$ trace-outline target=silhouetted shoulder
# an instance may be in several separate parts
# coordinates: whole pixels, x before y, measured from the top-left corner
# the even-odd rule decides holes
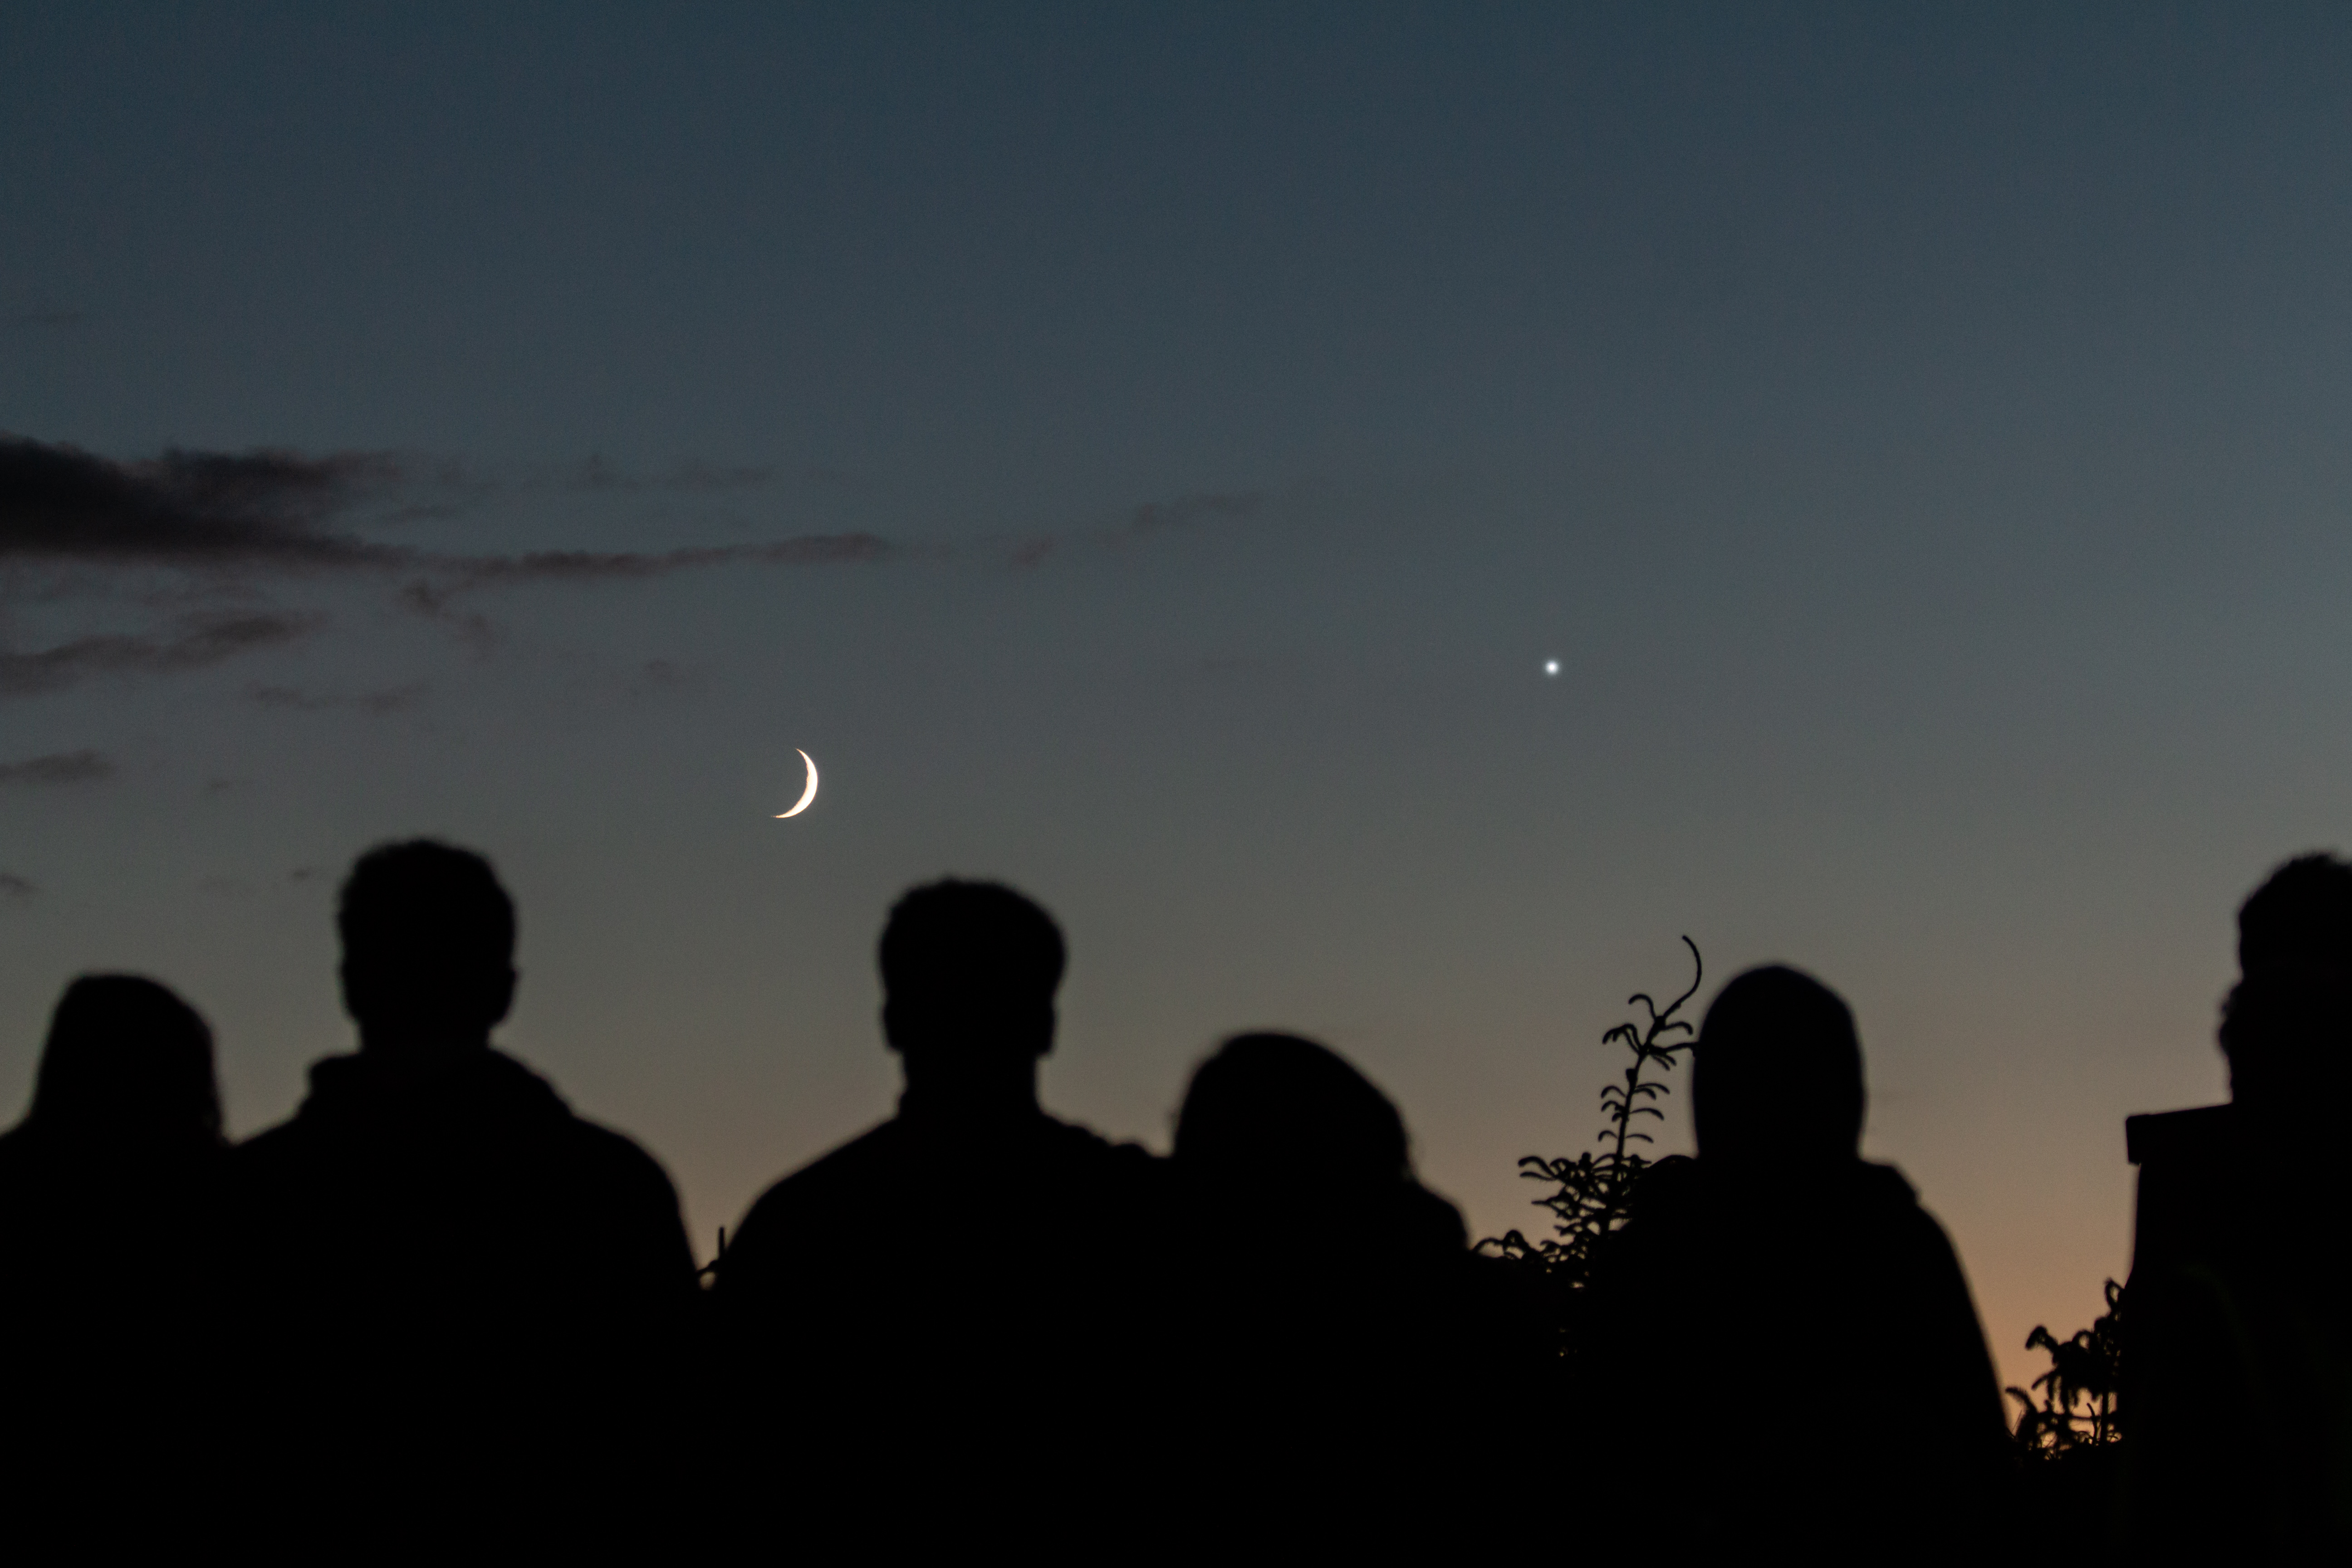
[[[659,1205],[675,1216],[678,1208],[675,1188],[665,1169],[652,1154],[628,1135],[577,1114],[546,1079],[523,1064],[501,1052],[492,1051],[496,1069],[527,1081],[515,1089],[517,1096],[547,1119],[550,1135],[562,1140],[580,1173],[602,1183],[608,1193]]]
[[[519,1129],[571,1138],[585,1157],[604,1156],[661,1173],[631,1139],[578,1117],[547,1079],[503,1051],[483,1047],[425,1064],[347,1054],[321,1058],[310,1068],[310,1091],[292,1119],[246,1140],[239,1149],[249,1163],[281,1157],[314,1141],[329,1143],[377,1126],[446,1142],[450,1136],[505,1136]]]
[[[1680,1155],[1663,1158],[1644,1172],[1627,1202],[1628,1226],[1663,1226],[1701,1222],[1704,1218],[1786,1203],[1796,1193],[1816,1212],[1840,1213],[1863,1222],[1903,1226],[1941,1237],[1941,1229],[1917,1203],[1916,1191],[1896,1167],[1864,1161],[1839,1162],[1809,1171],[1801,1167],[1775,1171],[1773,1181],[1759,1181],[1752,1171],[1712,1171],[1701,1161]]]
[[[310,1228],[329,1222],[356,1247],[372,1221],[412,1234],[402,1215],[434,1213],[461,1232],[500,1219],[555,1228],[517,1246],[566,1249],[596,1269],[675,1279],[679,1289],[690,1289],[693,1268],[675,1188],[659,1163],[626,1135],[580,1118],[541,1076],[501,1051],[481,1049],[433,1064],[372,1060],[365,1053],[324,1058],[310,1069],[311,1092],[293,1118],[243,1142],[232,1153],[235,1191],[248,1226],[298,1226],[315,1237],[303,1245],[336,1247]]]
[[[1075,1197],[1115,1203],[1140,1192],[1158,1192],[1163,1163],[1134,1143],[1113,1143],[1090,1131],[1040,1113],[1009,1125],[927,1125],[901,1117],[887,1121],[773,1184],[749,1210],[729,1247],[730,1263],[740,1264],[740,1248],[751,1256],[785,1235],[817,1228],[864,1231],[889,1213],[912,1222],[911,1206],[929,1201],[937,1223],[951,1226],[958,1180],[986,1187],[1007,1182],[1047,1181],[1059,1190],[1076,1184]]]
[[[908,1153],[903,1126],[895,1119],[883,1122],[775,1182],[748,1210],[731,1239],[721,1279],[740,1266],[747,1247],[754,1255],[773,1237],[834,1214],[844,1197],[865,1193],[878,1177],[893,1173]]]
[[[1078,1169],[1095,1168],[1104,1183],[1153,1184],[1164,1179],[1166,1163],[1133,1142],[1113,1142],[1088,1129],[1048,1116],[1044,1118],[1043,1138],[1060,1161]]]
[[[1677,1215],[1698,1202],[1705,1186],[1699,1163],[1687,1156],[1675,1155],[1661,1159],[1643,1172],[1627,1201],[1628,1215],[1651,1218]]]
[[[561,1135],[571,1149],[568,1161],[582,1188],[588,1228],[605,1237],[603,1252],[609,1272],[666,1282],[683,1300],[695,1291],[695,1258],[674,1184],[659,1162],[634,1140],[616,1131],[572,1114]]]
[[[1119,1145],[1039,1112],[1015,1119],[972,1121],[902,1117],[883,1123],[773,1184],[752,1206],[730,1241],[717,1269],[717,1296],[725,1317],[760,1321],[779,1311],[862,1321],[865,1334],[936,1289],[940,1279],[994,1279],[992,1314],[1013,1312],[1019,1298],[1067,1294],[1078,1274],[1106,1284],[1139,1268],[1140,1237],[1159,1233],[1163,1205],[1162,1163],[1136,1145]]]
[[[318,1137],[316,1127],[304,1124],[298,1115],[247,1137],[229,1149],[226,1163],[235,1199],[249,1209],[270,1193],[282,1191],[299,1179],[299,1173],[313,1162]]]
[[[1593,1282],[1604,1299],[1621,1284],[1644,1279],[1658,1266],[1652,1255],[1686,1235],[1696,1237],[1706,1223],[1709,1185],[1697,1162],[1685,1156],[1668,1156],[1644,1169],[1626,1200],[1626,1220],[1621,1228],[1601,1238],[1593,1260]]]
[[[1456,1205],[1416,1182],[1409,1184],[1400,1203],[1397,1219],[1400,1243],[1410,1251],[1437,1255],[1467,1254],[1468,1230]]]
[[[614,1190],[662,1203],[674,1211],[677,1207],[675,1187],[666,1170],[651,1153],[626,1134],[575,1114],[570,1121],[569,1136],[583,1166],[603,1173]]]
[[[1906,1254],[1941,1287],[1957,1286],[1963,1302],[1967,1300],[1967,1289],[1958,1254],[1939,1221],[1918,1202],[1916,1192],[1898,1168],[1886,1164],[1861,1162],[1856,1170],[1848,1198],[1863,1225],[1879,1226],[1893,1247]]]
[[[268,1178],[289,1165],[301,1161],[316,1141],[316,1128],[302,1124],[299,1112],[295,1117],[249,1135],[229,1150],[229,1167],[244,1184]]]

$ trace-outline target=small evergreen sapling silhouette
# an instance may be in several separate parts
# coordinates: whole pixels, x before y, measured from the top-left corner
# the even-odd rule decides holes
[[[2107,1311],[2067,1341],[2060,1342],[2043,1326],[2036,1325],[2025,1347],[2046,1350],[2053,1363],[2049,1371],[2031,1383],[2041,1397],[2013,1386],[2005,1391],[2021,1405],[2015,1433],[2020,1447],[2029,1458],[2049,1459],[2078,1448],[2101,1447],[2118,1440],[2116,1398],[2120,1361],[2120,1321],[2124,1297],[2122,1287],[2111,1278],[2104,1283]]]
[[[1673,1071],[1676,1055],[1693,1048],[1696,1030],[1676,1015],[1696,992],[1703,978],[1703,961],[1694,941],[1683,936],[1694,962],[1694,978],[1685,991],[1662,1008],[1647,993],[1634,993],[1627,1005],[1642,1006],[1647,1017],[1624,1021],[1603,1033],[1603,1044],[1621,1044],[1633,1053],[1620,1080],[1604,1086],[1601,1096],[1607,1123],[1601,1136],[1601,1147],[1570,1159],[1527,1155],[1518,1162],[1522,1177],[1552,1184],[1554,1192],[1532,1201],[1553,1211],[1556,1237],[1532,1242],[1517,1229],[1479,1243],[1480,1252],[1539,1268],[1558,1284],[1577,1290],[1588,1281],[1596,1248],[1623,1223],[1633,1188],[1651,1162],[1637,1145],[1654,1142],[1637,1124],[1643,1116],[1663,1120],[1664,1112],[1654,1101],[1666,1096],[1668,1087],[1643,1076],[1654,1068],[1661,1074]]]

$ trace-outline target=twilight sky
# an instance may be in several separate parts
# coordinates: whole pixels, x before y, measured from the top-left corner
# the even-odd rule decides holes
[[[213,1020],[236,1132],[288,1115],[310,1059],[348,1046],[331,975],[333,883],[369,843],[428,831],[489,852],[521,904],[523,993],[503,1042],[668,1165],[703,1249],[768,1181],[888,1112],[871,942],[901,887],[947,871],[1004,877],[1055,910],[1074,952],[1047,1100],[1064,1114],[1161,1148],[1188,1068],[1225,1032],[1285,1026],[1330,1041],[1399,1099],[1427,1176],[1485,1233],[1538,1221],[1513,1160],[1586,1146],[1626,992],[1681,988],[1685,931],[1720,979],[1771,958],[1813,970],[1854,1005],[1873,1079],[1868,1152],[1902,1165],[1956,1237],[2010,1382],[2039,1370],[2026,1331],[2086,1323],[2129,1249],[2122,1117],[2223,1093],[2211,1033],[2240,897],[2287,853],[2343,844],[2351,795],[2352,12],[2292,7],[660,6],[535,6],[13,5],[0,16],[0,1108],[21,1103],[48,1007],[75,973],[127,967],[178,986]],[[817,805],[788,823],[803,746],[825,771]]]

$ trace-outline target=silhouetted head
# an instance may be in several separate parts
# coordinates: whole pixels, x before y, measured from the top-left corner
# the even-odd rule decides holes
[[[68,986],[53,1015],[37,1072],[28,1124],[82,1136],[122,1137],[163,1145],[211,1145],[221,1142],[222,1118],[211,1034],[202,1016],[169,989],[149,979],[124,973],[83,976]]]
[[[2239,912],[2239,961],[2244,975],[2253,979],[2283,970],[2318,968],[2340,971],[2352,957],[2352,867],[2331,854],[2311,853],[2286,860],[2243,902]]]
[[[2280,866],[2245,901],[2239,913],[2241,980],[2225,1001],[2219,1039],[2231,1065],[2232,1097],[2288,1102],[2319,1090],[2332,1092],[2347,1072],[2347,1057],[2352,1055],[2352,866],[2332,855],[2315,853],[2295,858]]]
[[[1196,1069],[1179,1114],[1173,1157],[1187,1179],[1210,1186],[1250,1193],[1278,1204],[1304,1196],[1345,1203],[1348,1194],[1396,1187],[1412,1180],[1407,1132],[1395,1106],[1359,1071],[1330,1049],[1295,1036],[1258,1033],[1232,1037]]]
[[[515,989],[513,904],[482,856],[426,839],[383,845],[360,858],[342,887],[337,918],[343,952],[341,973],[346,1008],[362,1027],[363,1045],[480,1038],[509,1012]]]
[[[885,994],[883,1023],[886,1039],[906,1060],[908,1072],[938,1080],[1024,1073],[1053,1046],[1055,997],[1066,956],[1059,928],[1039,905],[1002,884],[949,879],[911,889],[894,905],[879,942],[879,964]]]
[[[1775,965],[1748,970],[1726,985],[1707,1010],[1694,1054],[1692,1115],[1702,1159],[1816,1163],[1857,1156],[1865,1101],[1862,1055],[1852,1014],[1841,998],[1818,981],[1790,967]]]

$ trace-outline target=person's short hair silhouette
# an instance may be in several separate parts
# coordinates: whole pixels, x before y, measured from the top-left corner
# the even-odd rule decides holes
[[[903,1060],[909,1088],[940,1095],[990,1095],[1020,1079],[1053,1047],[1056,1021],[1055,1000],[1067,959],[1060,930],[1041,907],[1010,889],[995,883],[949,879],[911,889],[894,905],[878,945],[878,965],[884,987],[883,1030],[886,1042]]]
[[[924,1470],[938,1521],[992,1520],[1008,1508],[1026,1518],[1027,1479],[1040,1470],[1096,1475],[1114,1456],[1087,1436],[1089,1408],[1106,1384],[1133,1378],[1146,1345],[1138,1283],[1146,1240],[1157,1233],[1160,1179],[1150,1156],[1046,1115],[1037,1100],[1037,1063],[1053,1047],[1065,949],[1055,922],[1034,902],[1002,884],[950,879],[911,889],[892,908],[878,946],[884,1041],[900,1060],[905,1086],[897,1115],[777,1183],[751,1207],[718,1263],[714,1290],[730,1385],[727,1436],[756,1475],[793,1474],[832,1505],[898,1483],[869,1462],[919,1432],[924,1452],[955,1456]]]
[[[2226,998],[2218,1039],[2230,1066],[2232,1100],[2255,1102],[2284,1117],[2324,1105],[2331,1117],[2352,1073],[2352,1042],[2346,1039],[2347,1017],[2352,1017],[2352,866],[2331,855],[2309,854],[2285,861],[2245,901],[2239,914],[2241,978]]]
[[[1709,1006],[1695,1046],[1691,1100],[1697,1159],[1669,1158],[1650,1168],[1633,1193],[1628,1222],[1597,1253],[1580,1358],[1602,1421],[1627,1424],[1614,1457],[1677,1453],[1685,1500],[1679,1544],[1706,1556],[1804,1545],[1839,1562],[1864,1551],[1913,1562],[1974,1561],[1991,1542],[2008,1463],[2004,1410],[1968,1286],[1948,1240],[1896,1170],[1860,1159],[1865,1098],[1862,1050],[1850,1008],[1817,979],[1774,964],[1733,978]],[[1853,1437],[1858,1411],[1872,1412],[1867,1441]]]
[[[505,1506],[507,1489],[559,1477],[577,1485],[592,1475],[641,1489],[669,1410],[662,1369],[678,1356],[694,1300],[695,1266],[668,1177],[634,1142],[575,1116],[544,1079],[489,1043],[516,994],[514,904],[482,856],[429,839],[373,848],[354,864],[337,905],[342,991],[361,1049],[312,1065],[310,1093],[293,1119],[240,1145],[234,1158],[249,1349],[270,1371],[280,1430],[331,1435],[276,1457],[354,1507],[383,1507],[433,1472],[486,1506]]]
[[[362,1029],[404,1046],[468,1043],[475,1030],[487,1031],[507,1017],[518,982],[512,961],[517,931],[513,903],[484,858],[430,840],[415,840],[381,846],[360,858],[341,889],[336,920],[342,950],[340,975],[347,1010]]]
[[[2331,853],[2315,852],[2294,857],[2278,866],[2242,904],[2238,916],[2238,952],[2242,972],[2251,977],[2295,969],[2340,970],[2352,953],[2352,866]]]

